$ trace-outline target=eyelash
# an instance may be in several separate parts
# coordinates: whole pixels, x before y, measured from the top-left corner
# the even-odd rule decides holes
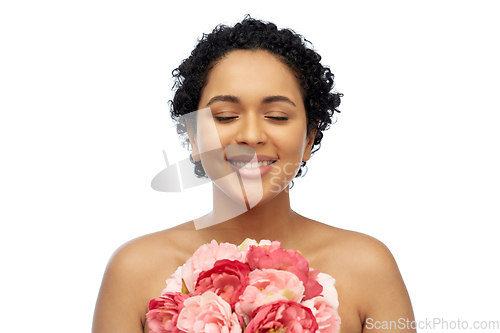
[[[284,121],[288,120],[288,117],[267,117],[267,118],[279,121]]]
[[[237,117],[238,116],[224,117],[216,116],[215,119],[220,122],[227,122],[233,119],[236,119]],[[275,120],[280,121],[287,121],[288,119],[288,117],[266,117],[266,118]]]
[[[216,116],[215,119],[220,122],[226,122],[233,119],[237,118],[236,116],[226,117]]]

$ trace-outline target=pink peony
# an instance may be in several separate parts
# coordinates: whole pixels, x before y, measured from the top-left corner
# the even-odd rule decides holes
[[[212,242],[204,245],[199,248],[194,254],[192,258],[192,262],[194,271],[205,271],[212,268],[215,262],[218,260],[224,259],[235,260],[243,262],[245,261],[242,254],[234,244],[227,243],[223,243],[217,244],[216,240],[212,240]]]
[[[236,304],[249,282],[249,277],[248,277],[250,270],[248,264],[237,261],[233,261],[225,259],[216,261],[212,269],[202,272],[199,276],[193,292],[194,295],[200,295],[207,291],[211,291],[215,293],[231,305],[232,310]]]
[[[187,295],[180,293],[174,293],[168,292],[157,298],[151,300],[149,304],[149,311],[147,314],[147,319],[149,323],[150,331],[156,333],[180,333],[179,329],[176,327],[178,315],[184,306],[182,302],[189,297]]]
[[[243,254],[244,258],[246,258],[246,256],[251,246],[255,246],[266,247],[273,250],[278,248],[280,247],[280,243],[279,241],[261,240],[258,244],[255,240],[248,238],[238,246],[238,250]]]
[[[337,310],[339,305],[338,296],[337,289],[336,291],[335,284],[335,279],[331,276],[327,274],[323,273],[319,273],[316,279],[316,281],[322,285],[323,289],[321,296],[324,296],[327,301],[332,305],[335,310]]]
[[[188,298],[184,303],[184,307],[179,314],[177,324],[177,328],[182,331],[189,333],[241,333],[241,329],[240,322],[236,314],[231,312],[231,308],[229,304],[220,297],[211,291],[208,291],[201,295]]]
[[[172,274],[172,278],[166,280],[167,286],[161,293],[170,292],[182,292],[182,283],[183,279],[190,292],[193,287],[193,273],[192,258],[189,258],[186,263],[178,267],[174,274]]]
[[[291,333],[315,333],[318,328],[318,325],[314,316],[310,308],[303,306],[299,303],[288,301],[281,301],[263,306],[254,311],[252,318],[245,330],[245,333],[263,333],[268,332]]]
[[[316,278],[321,271],[309,269],[309,262],[301,254],[294,250],[284,250],[283,248],[274,246],[250,246],[247,255],[247,260],[251,270],[258,269],[275,269],[288,271],[296,275],[303,282],[305,289],[305,299],[310,299],[320,295],[323,289],[321,285],[316,280]]]
[[[194,254],[184,265],[179,267],[169,280],[167,278],[167,286],[163,292],[181,292],[182,284],[183,279],[189,293],[192,292],[196,282],[200,273],[211,269],[216,261],[224,259],[242,261],[240,262],[245,262],[245,258],[243,253],[239,251],[235,244],[225,243],[218,244],[214,239],[210,244],[205,244],[198,248]]]
[[[287,271],[283,271],[272,269],[265,269],[263,270],[257,269],[249,273],[249,285],[245,290],[241,297],[237,307],[237,312],[248,319],[254,310],[263,305],[282,300],[298,302],[302,300],[304,293],[304,287],[302,283],[295,274]]]
[[[310,308],[315,317],[318,324],[319,330],[320,333],[338,333],[340,329],[341,320],[338,313],[337,308],[331,305],[324,297],[320,296],[303,302],[302,305]]]

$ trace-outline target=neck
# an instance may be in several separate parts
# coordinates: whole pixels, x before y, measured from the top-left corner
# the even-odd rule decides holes
[[[198,230],[208,242],[213,239],[219,242],[229,242],[237,245],[247,238],[251,238],[259,241],[262,239],[277,240],[281,241],[283,246],[290,241],[291,237],[295,234],[294,229],[298,216],[295,212],[291,210],[289,195],[288,191],[284,190],[267,202],[257,204],[256,206],[248,210],[248,204],[237,203],[226,195],[216,186],[214,186],[214,202],[213,211],[202,219],[197,225]]]

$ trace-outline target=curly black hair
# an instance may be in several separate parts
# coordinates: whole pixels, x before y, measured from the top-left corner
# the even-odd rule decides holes
[[[252,50],[265,50],[275,55],[289,67],[295,75],[302,90],[307,119],[307,134],[317,130],[311,152],[315,152],[320,148],[324,130],[330,127],[335,112],[339,112],[340,98],[344,95],[333,90],[334,86],[334,76],[328,67],[323,66],[320,62],[321,56],[312,49],[312,44],[300,35],[289,29],[278,29],[275,24],[252,18],[248,15],[233,27],[219,25],[209,34],[204,34],[189,57],[182,61],[181,65],[173,71],[175,94],[173,100],[169,101],[171,118],[176,121],[177,132],[181,137],[181,142],[186,148],[190,147],[185,119],[180,117],[198,109],[201,92],[206,83],[209,72],[219,60],[230,52],[237,49]],[[207,177],[202,164],[194,161],[191,156],[191,160],[195,165],[195,172],[198,177]],[[303,161],[295,177],[301,176],[307,162]]]

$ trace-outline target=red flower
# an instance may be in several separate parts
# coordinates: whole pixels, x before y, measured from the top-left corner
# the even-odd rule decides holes
[[[303,306],[299,303],[288,301],[280,301],[278,302],[263,306],[255,310],[252,314],[252,318],[245,330],[245,333],[265,333],[269,332],[290,333],[315,333],[318,328],[317,322],[310,308]]]
[[[301,254],[294,250],[285,250],[279,247],[251,246],[247,254],[247,260],[251,270],[258,269],[268,269],[268,268],[288,271],[295,274],[303,283],[305,288],[304,299],[306,300],[320,295],[324,288],[315,280],[320,271],[316,270],[310,270],[308,260],[304,258]]]
[[[248,264],[237,261],[224,259],[216,261],[212,269],[200,273],[194,289],[193,295],[200,295],[207,291],[211,291],[218,295],[231,305],[232,310],[234,311],[235,305],[249,283],[249,279],[248,277],[250,270]]]
[[[151,300],[149,304],[149,311],[147,314],[147,318],[149,323],[150,331],[156,333],[182,333],[176,326],[179,312],[181,311],[184,306],[184,301],[190,296],[177,292],[166,292],[160,297]]]

